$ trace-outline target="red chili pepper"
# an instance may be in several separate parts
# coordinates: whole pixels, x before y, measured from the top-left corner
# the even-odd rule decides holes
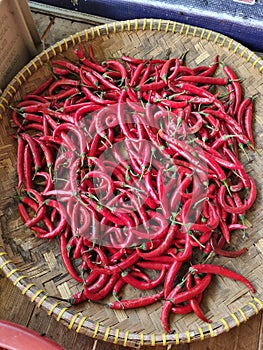
[[[163,80],[167,83],[168,77],[168,72],[170,68],[174,63],[178,62],[178,59],[176,58],[170,58],[172,59],[168,59],[162,66],[160,73],[160,78]]]
[[[198,152],[198,157],[193,156],[196,153],[194,148],[190,146],[176,138],[174,138],[166,134],[163,130],[159,130],[158,133],[159,137],[160,137],[170,144],[169,145],[169,146],[189,161],[201,177],[201,173],[202,174],[202,178],[205,182],[207,179],[207,166],[203,165],[198,159],[201,155],[203,159],[202,152]],[[220,169],[219,165],[215,163],[215,161],[210,157],[205,160],[205,162],[209,162],[209,163],[213,168],[213,170],[217,172],[219,169],[220,176],[223,180],[225,179],[225,175],[222,169]]]
[[[149,79],[151,72],[153,68],[153,62],[152,64],[151,60],[145,69],[139,82],[138,83],[139,88],[141,86]]]
[[[238,215],[234,213],[232,213],[231,216],[230,220],[230,224],[236,224],[238,220]],[[235,203],[232,197],[228,196],[226,198],[227,205],[228,204],[231,206],[235,206]]]
[[[90,113],[101,109],[102,107],[102,105],[101,104],[93,103],[89,104],[89,106],[86,102],[83,106],[79,106],[74,113],[74,119],[76,123],[83,119],[86,121],[87,115],[87,113]],[[66,113],[66,111],[64,108],[64,112]]]
[[[175,257],[176,260],[183,262],[189,261],[191,259],[192,255],[192,249],[191,238],[190,231],[185,233],[185,244],[184,249],[182,253],[183,254],[177,254]]]
[[[106,184],[106,195],[102,198],[100,198],[100,201],[105,201],[109,199],[113,194],[114,190],[114,184],[110,177],[106,174],[101,171],[97,170],[93,170],[93,171],[88,172],[84,177],[82,181],[85,181],[85,179],[94,179],[98,180],[99,178],[100,182],[102,179]],[[96,191],[100,192],[100,187],[98,187],[95,185],[96,187]]]
[[[252,127],[253,111],[253,105],[251,101],[250,102],[246,109],[245,114],[244,123],[244,127],[246,135],[247,136],[252,147],[253,148],[255,147],[255,143],[253,133]]]
[[[197,316],[198,317],[203,321],[207,323],[211,323],[212,321],[208,319],[205,316],[202,311],[199,304],[200,304],[200,300],[198,300],[198,298],[200,295],[202,299],[202,293],[200,293],[197,297],[189,299],[188,303]],[[186,288],[186,290],[190,290],[192,287],[192,279],[189,275],[188,277],[185,284]],[[197,279],[196,277],[195,281],[199,281],[199,282],[195,284],[197,285],[203,281],[199,278]]]
[[[24,164],[23,160],[25,149],[25,142],[18,134],[17,140],[18,140],[17,159],[17,165],[18,183],[18,189],[20,189],[22,187],[24,178],[24,173],[23,168]]]
[[[24,155],[23,160],[24,165],[23,168],[24,173],[25,187],[28,189],[33,187],[32,182],[32,158],[30,150],[28,143],[25,147]]]
[[[132,309],[136,308],[143,307],[153,304],[162,299],[163,295],[163,291],[160,292],[150,296],[142,297],[135,299],[123,299],[120,301],[116,301],[109,303],[109,307],[112,309],[117,310],[121,310]]]
[[[60,76],[60,77],[63,76],[67,75],[69,72],[66,68],[57,67],[53,67],[52,72],[53,70],[53,74]]]
[[[194,75],[187,75],[189,76],[183,75],[185,76],[178,77],[179,82],[180,81],[197,83],[201,84],[218,85],[227,85],[229,82],[230,81],[226,78],[212,77],[208,76]]]
[[[45,186],[43,190],[42,189],[42,194],[45,195],[45,192],[51,191],[53,188],[53,181],[50,173],[46,172],[37,172],[35,175],[35,177],[44,177],[44,178],[46,181],[44,185]]]
[[[226,113],[222,110],[214,110],[210,108],[208,108],[203,111],[204,113],[208,113],[219,119],[224,121],[231,126],[236,130],[236,134],[242,134],[242,129],[239,125],[236,120],[231,117]]]
[[[139,86],[139,90],[140,92],[149,91],[154,91],[162,89],[166,86],[166,82],[162,80],[157,82],[156,82],[139,85],[137,86]],[[141,84],[141,82],[139,83]]]
[[[242,164],[234,154],[228,148],[224,147],[223,148],[223,152],[228,155],[231,160],[235,165],[236,163],[236,171],[241,179],[246,189],[250,189],[251,184],[249,178],[249,177],[244,168]]]
[[[231,251],[222,249],[218,247],[217,242],[215,237],[211,237],[210,242],[213,252],[217,255],[223,256],[231,258],[235,258],[240,256],[244,254],[247,250],[245,247],[238,251]]]
[[[127,285],[126,284],[126,283],[121,277],[116,283],[113,288],[112,290],[112,294],[114,298],[114,299],[118,299],[118,295],[123,286]],[[109,307],[111,304],[110,302]],[[114,309],[114,306],[113,307]]]
[[[57,80],[50,85],[48,91],[48,93],[50,96],[54,94],[55,90],[58,88],[62,88],[68,85],[72,87],[78,87],[80,84],[78,80],[69,79],[65,78]]]
[[[148,171],[147,171],[144,176],[145,185],[147,190],[149,194],[152,198],[152,199],[158,203],[159,201],[159,199],[156,193],[152,182],[151,173]]]
[[[211,93],[206,90],[202,87],[198,87],[192,84],[185,82],[181,83],[176,85],[182,90],[180,91],[186,91],[186,92],[191,94],[194,96],[196,95],[200,97],[210,98],[214,105],[221,111],[225,110],[224,109],[222,102],[221,102]],[[230,116],[229,119],[231,119]]]
[[[248,227],[244,225],[238,224],[230,224],[228,227],[229,231],[238,230],[244,230],[248,229]]]
[[[228,212],[238,214],[242,214],[251,207],[255,200],[256,196],[256,187],[254,183],[254,180],[251,179],[251,184],[252,186],[249,192],[248,199],[244,201],[244,204],[237,207],[233,207],[228,205],[225,200],[226,189],[225,186],[221,186],[219,189],[218,194],[218,198],[219,202],[223,209],[227,211]]]
[[[127,72],[125,67],[120,61],[114,60],[107,60],[106,62],[106,66],[111,69],[118,71],[121,73],[121,80],[120,85],[124,85],[123,84],[126,80],[127,76]]]
[[[171,291],[172,291],[174,282],[178,274],[181,269],[183,262],[176,259],[173,263],[169,268],[167,273],[165,277],[164,284],[164,289],[163,287],[164,293],[164,297],[167,298]]]
[[[92,46],[89,46],[89,55],[90,59],[93,63],[97,63],[98,64],[97,60],[96,60],[94,55],[93,48]]]
[[[83,279],[78,276],[73,267],[70,259],[68,255],[67,248],[67,243],[66,236],[63,232],[60,236],[60,251],[62,260],[65,267],[70,275],[78,282],[82,283],[83,281]]]
[[[135,69],[135,70],[132,75],[130,81],[130,85],[133,86],[137,84],[141,75],[141,74],[143,71],[145,67],[145,63],[144,62],[140,62],[142,63],[139,63]]]
[[[164,302],[161,311],[161,320],[164,330],[168,333],[170,333],[170,328],[168,322],[169,324],[169,318],[170,312],[173,306],[173,298],[178,294],[181,292],[184,283],[183,282],[175,286],[170,293],[169,293]]]
[[[190,269],[190,272],[197,273],[203,273],[208,274],[208,276],[211,274],[215,274],[239,281],[243,283],[250,289],[252,293],[255,293],[255,289],[253,285],[242,275],[238,273],[219,265],[209,264],[195,264],[197,265],[192,265]]]
[[[93,93],[91,91],[88,87],[84,86],[82,86],[81,89],[82,91],[89,100],[95,103],[97,103],[101,105],[109,105],[115,103],[114,101],[106,99],[101,98],[97,96]]]
[[[216,55],[214,59],[213,64],[208,68],[199,74],[199,75],[204,76],[212,76],[215,72],[218,67],[219,63],[219,55]]]
[[[53,133],[53,137],[55,138],[63,132],[64,133],[66,132],[69,139],[72,140],[72,133],[76,135],[78,140],[77,144],[75,145],[78,147],[80,156],[83,159],[86,153],[87,149],[87,141],[84,134],[81,129],[69,123],[65,123],[57,126]]]
[[[169,267],[171,264],[172,263],[167,264],[167,263],[158,262],[151,260],[149,261],[139,261],[135,264],[140,268],[154,270],[162,270],[165,265],[166,269],[169,269]]]
[[[244,132],[244,117],[245,111],[248,107],[251,102],[250,98],[246,98],[242,100],[237,111],[236,116],[237,121]]]
[[[120,262],[120,263],[113,265],[104,266],[103,268],[98,267],[94,267],[94,270],[98,272],[98,273],[107,274],[115,274],[123,271],[129,268],[135,264],[139,259],[139,256],[136,251],[131,254],[125,259]]]
[[[70,62],[69,61],[56,59],[57,60],[53,60],[49,63],[53,66],[51,67],[58,66],[62,67],[68,70],[77,74],[81,73],[80,72],[80,68],[76,65]]]
[[[58,212],[60,215],[60,220],[58,224],[53,230],[46,233],[40,234],[36,234],[36,236],[40,238],[51,239],[62,233],[65,228],[67,224],[67,221],[63,212],[62,207],[56,200],[51,199],[47,201],[47,206],[54,208],[56,208]]]
[[[219,162],[216,162],[213,156],[210,156],[208,152],[206,152],[202,151],[204,152],[199,152],[198,157],[213,170],[217,175],[219,180],[223,182],[225,185],[226,181],[226,175],[224,171],[218,163]]]
[[[61,90],[60,92],[53,95],[47,96],[46,97],[47,100],[51,100],[53,104],[56,101],[63,99],[68,98],[75,95],[80,93],[79,89],[77,87],[73,87],[69,89]]]
[[[113,287],[119,278],[119,276],[120,275],[116,274],[111,276],[110,277],[108,281],[103,288],[98,291],[95,293],[87,286],[84,283],[84,290],[83,292],[86,298],[86,300],[97,301],[102,299],[107,295],[110,293],[113,288]]]
[[[167,195],[165,191],[163,176],[163,168],[160,168],[158,171],[156,181],[156,185],[159,199],[162,210],[165,218],[169,218],[170,214],[169,206],[167,200]]]
[[[94,89],[98,88],[99,82],[97,78],[95,78],[95,77],[92,73],[87,70],[82,66],[80,69],[80,77],[83,84],[91,88],[95,88]]]
[[[127,94],[126,90],[122,90],[117,104],[117,108],[116,112],[118,124],[120,127],[124,135],[129,139],[133,140],[133,136],[131,135],[130,130],[128,126],[127,120],[127,116],[125,114],[126,111],[125,110],[126,107],[124,103]]]
[[[122,61],[129,63],[133,65],[138,65],[142,63],[144,63],[144,65],[147,61],[146,59],[138,58],[140,59],[132,57],[123,55],[122,58],[121,56]]]
[[[39,95],[45,91],[54,80],[54,77],[53,76],[49,78],[45,81],[39,86],[34,90],[30,93],[32,94],[37,95]]]
[[[169,99],[162,99],[159,103],[159,104],[172,109],[180,108],[184,108],[188,105],[188,101],[187,100],[183,101],[176,101]]]
[[[19,112],[25,120],[37,121],[38,123],[42,118],[42,116],[33,114],[42,110],[45,110],[48,106],[49,108],[50,103],[45,100],[45,102],[36,103],[27,105],[19,109]]]
[[[136,251],[138,255],[144,258],[150,258],[154,257],[159,256],[164,253],[171,244],[175,238],[177,232],[178,226],[175,224],[171,223],[168,231],[166,236],[163,241],[158,247],[158,248],[152,250],[148,252],[140,252],[142,251],[138,248],[136,248]]]
[[[23,133],[24,134],[20,134],[21,138],[26,141],[29,147],[30,148],[34,163],[35,171],[36,172],[38,172],[41,168],[41,162],[40,155],[37,143],[29,134]]]
[[[212,275],[212,273],[206,271],[206,275],[205,275],[200,283],[196,285],[192,288],[183,292],[181,292],[173,296],[173,291],[168,295],[167,299],[171,299],[174,304],[179,304],[183,302],[187,301],[195,297],[206,290],[206,289],[209,285],[211,281]],[[197,266],[201,266],[199,265],[193,265],[189,270],[194,272],[195,273],[199,273],[197,269],[194,268]],[[204,265],[203,263],[202,266]]]
[[[47,166],[49,170],[49,171],[51,175],[51,169],[52,169],[54,164],[53,155],[51,149],[45,143],[40,141],[38,138],[34,138],[34,140],[38,143],[44,154]]]
[[[126,271],[122,272],[122,274],[121,275],[124,281],[133,287],[140,290],[150,290],[155,288],[160,285],[163,280],[166,273],[166,269],[164,265],[159,275],[155,280],[151,280],[150,282],[143,282],[135,278],[129,273]]]
[[[194,141],[206,151],[203,152],[207,151],[214,159],[219,165],[224,167],[224,168],[237,170],[237,165],[234,163],[230,162],[224,158],[222,156],[216,149],[218,145],[218,143],[224,143],[224,137],[219,137],[213,144],[212,146],[207,145],[204,141],[197,139]]]
[[[28,206],[34,211],[35,211],[35,216],[33,217],[28,216],[25,222],[24,220],[24,224],[25,223],[27,227],[31,228],[37,224],[42,220],[43,220],[46,213],[46,207],[43,205],[43,198],[38,198],[38,200],[41,199],[42,201],[39,203],[38,203],[30,198],[29,198],[25,196],[21,199],[22,203],[23,203]],[[31,189],[29,193],[36,194],[36,191],[32,190]],[[24,215],[24,219],[25,221],[25,217]]]
[[[93,62],[86,58],[84,53],[83,48],[80,44],[79,47],[79,48],[74,50],[74,52],[76,55],[84,65],[95,70],[96,71],[101,72],[99,73],[104,73],[106,71],[106,67],[104,67],[101,65]]]
[[[121,89],[113,83],[107,79],[102,75],[99,72],[93,71],[91,72],[98,81],[102,84],[104,88],[110,89],[114,91],[118,91]],[[109,73],[110,72],[106,73],[109,74]]]
[[[235,101],[234,114],[236,114],[240,105],[242,97],[242,91],[241,87],[240,82],[237,77],[235,73],[228,65],[224,65],[223,70],[227,76],[231,81],[231,85],[232,85],[235,92]]]

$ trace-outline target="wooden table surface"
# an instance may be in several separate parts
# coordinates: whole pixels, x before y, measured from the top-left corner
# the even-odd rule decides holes
[[[55,318],[48,316],[46,312],[40,309],[25,296],[21,294],[20,290],[16,287],[0,272],[0,319],[7,320],[23,325],[38,332],[38,333],[55,341],[67,350],[101,350],[107,348],[107,350],[126,350],[131,348],[111,344],[98,340],[93,339],[81,334],[77,334],[75,331],[69,330],[63,325],[57,322]],[[168,346],[167,349],[172,350],[233,350],[237,349],[242,350],[263,350],[263,313],[261,312],[246,322],[228,332],[213,338],[188,344]],[[88,23],[78,22],[74,22],[58,18],[52,18],[52,25],[49,26],[50,20],[49,16],[37,13],[33,13],[40,34],[44,34],[44,39],[46,46],[54,43],[62,38],[88,27]],[[143,350],[150,349],[153,347],[142,347]],[[156,350],[164,349],[164,347],[155,347]]]

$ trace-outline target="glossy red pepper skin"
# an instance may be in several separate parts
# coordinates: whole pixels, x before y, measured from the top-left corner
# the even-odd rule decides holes
[[[241,101],[242,97],[242,91],[241,87],[240,82],[234,71],[227,65],[226,64],[223,68],[223,70],[227,76],[231,81],[231,83],[235,92],[235,105],[233,113],[236,114],[240,106]]]
[[[24,178],[23,163],[23,157],[25,150],[25,142],[19,135],[18,137],[18,143],[17,156],[18,160],[17,161],[17,166],[18,184],[17,186],[19,190],[22,187]]]
[[[76,56],[80,59],[81,63],[85,64],[84,65],[101,73],[104,73],[106,70],[106,68],[97,63],[95,63],[90,60],[85,56],[84,51],[82,45],[79,45],[78,49],[75,49],[74,52]]]
[[[101,105],[107,105],[112,104],[115,102],[111,100],[103,99],[97,96],[87,87],[86,86],[82,86],[81,89],[82,91],[89,100],[95,103],[97,103]]]
[[[171,293],[172,295],[168,295],[168,299],[171,299],[174,304],[178,304],[189,300],[204,292],[209,285],[212,277],[212,274],[210,273],[206,273],[201,282],[190,289],[176,294],[177,295],[173,296],[172,291]],[[197,274],[197,270],[193,270],[196,272]]]
[[[174,239],[175,238],[178,227],[176,224],[171,223],[167,234],[164,240],[163,241],[159,246],[159,247],[148,252],[141,252],[141,251],[138,247],[136,250],[138,255],[145,258],[149,258],[158,256],[164,253],[171,244]]]
[[[247,107],[245,112],[244,123],[244,127],[246,135],[247,136],[252,147],[253,148],[255,147],[255,143],[252,126],[253,116],[253,105],[251,100]]]
[[[253,285],[243,276],[238,273],[228,269],[222,266],[210,264],[196,264],[191,267],[191,271],[195,273],[217,274],[221,276],[222,276],[239,281],[243,283],[250,289],[252,293],[255,293],[255,289]]]
[[[66,236],[65,234],[61,234],[60,237],[60,247],[61,257],[64,265],[67,270],[72,277],[73,278],[78,282],[82,283],[83,281],[83,279],[78,276],[73,267],[67,251],[67,243]]]
[[[238,251],[233,251],[225,250],[219,247],[216,241],[215,237],[211,237],[210,241],[211,247],[214,253],[217,255],[223,256],[231,258],[235,258],[242,255],[246,253],[247,249],[245,247]]]
[[[55,200],[49,200],[47,204],[49,206],[53,208],[57,209],[58,212],[60,216],[60,220],[56,227],[52,230],[42,234],[40,233],[35,235],[38,237],[44,239],[51,239],[57,236],[62,233],[65,228],[67,224],[67,221],[63,212],[62,208],[59,203]]]
[[[41,168],[41,162],[40,155],[37,143],[31,136],[25,133],[23,133],[22,135],[21,133],[21,138],[26,141],[31,151],[32,157],[34,162],[35,172],[39,171]]]
[[[167,298],[171,291],[172,291],[174,282],[176,277],[180,270],[182,266],[182,261],[179,261],[177,258],[170,267],[165,277],[164,284],[164,297]]]
[[[163,280],[166,273],[166,269],[164,265],[159,275],[155,280],[151,280],[150,282],[142,282],[138,280],[129,273],[125,272],[124,272],[121,274],[124,281],[128,284],[140,290],[150,290],[155,288],[161,284]]]
[[[80,68],[76,65],[70,62],[64,60],[54,59],[56,60],[52,60],[50,63],[52,67],[59,66],[64,68],[68,70],[77,74],[79,74],[80,70]]]
[[[139,85],[139,90],[140,92],[149,91],[154,91],[159,90],[165,87],[166,85],[165,81],[157,81],[159,82],[148,83],[142,84],[144,85]]]
[[[214,59],[213,64],[205,70],[198,75],[203,76],[211,76],[215,73],[217,68],[218,68],[219,62],[219,55],[216,55]]]
[[[173,301],[177,294],[180,294],[181,291],[183,286],[179,284],[175,287],[172,290],[168,295],[166,299],[163,304],[161,311],[161,320],[164,330],[168,333],[170,333],[171,332],[169,324],[169,318],[171,310],[174,304]]]
[[[197,75],[192,75],[186,76],[187,75],[178,78],[179,82],[180,81],[197,83],[201,84],[218,85],[227,85],[228,83],[228,79],[226,78],[221,78],[205,76]]]
[[[230,213],[241,214],[242,214],[252,206],[256,198],[256,188],[254,179],[250,178],[251,187],[249,193],[248,198],[243,201],[245,202],[241,205],[237,206],[234,207],[227,204],[225,200],[226,189],[224,185],[219,188],[218,197],[219,202],[223,209]]]
[[[136,299],[124,299],[119,301],[115,301],[109,304],[109,308],[116,310],[122,310],[138,308],[147,306],[153,304],[162,299],[163,295],[163,291],[160,292],[150,296],[143,297]]]

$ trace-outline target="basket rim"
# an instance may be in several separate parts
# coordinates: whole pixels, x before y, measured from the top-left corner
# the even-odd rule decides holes
[[[161,345],[189,343],[195,340],[203,340],[209,337],[213,337],[228,331],[246,321],[251,317],[259,313],[263,308],[263,296],[259,298],[253,297],[250,302],[224,318],[198,328],[170,334],[166,333],[153,333],[149,334],[124,331],[114,327],[107,327],[99,322],[95,323],[79,312],[73,312],[68,305],[49,296],[44,290],[40,289],[26,276],[15,265],[6,252],[4,246],[0,244],[0,268],[9,279],[21,290],[22,294],[30,298],[31,302],[35,302],[38,308],[46,309],[48,315],[53,317],[65,324],[68,328],[87,335],[91,337],[101,339],[116,344],[133,347],[139,347],[143,345],[149,345],[154,346]],[[169,20],[148,18],[144,18],[107,23],[87,29],[65,38],[46,49],[36,56],[18,72],[4,90],[0,98],[0,119],[2,119],[10,103],[21,86],[40,68],[51,59],[83,41],[88,42],[98,37],[120,32],[141,30],[169,32],[179,35],[198,38],[209,41],[218,46],[227,48],[228,52],[234,52],[252,65],[259,73],[263,73],[263,59],[248,48],[231,38],[214,31],[203,28]]]

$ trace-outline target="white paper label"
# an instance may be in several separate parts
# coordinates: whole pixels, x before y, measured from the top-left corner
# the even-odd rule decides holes
[[[255,0],[234,0],[232,1],[237,2],[251,5],[255,4]]]

